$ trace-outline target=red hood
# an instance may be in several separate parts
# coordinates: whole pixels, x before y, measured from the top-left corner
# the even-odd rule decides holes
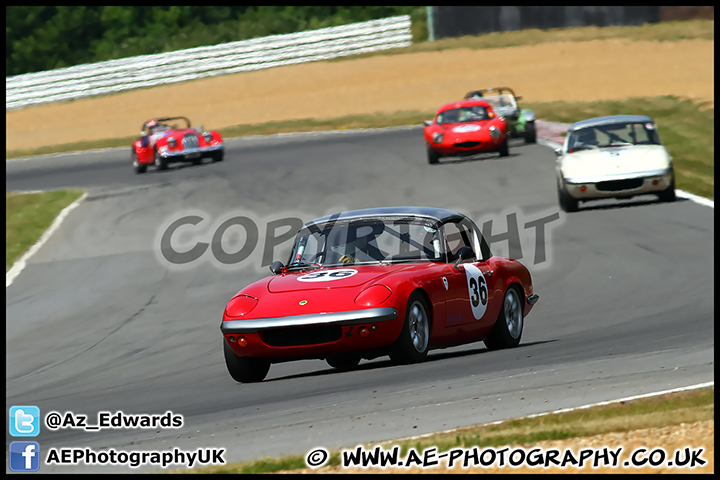
[[[294,272],[273,277],[267,284],[269,293],[278,293],[298,291],[302,290],[357,287],[372,281],[378,280],[392,273],[412,267],[410,264],[383,265],[350,265],[346,267],[338,267],[319,269],[310,269],[298,272]]]

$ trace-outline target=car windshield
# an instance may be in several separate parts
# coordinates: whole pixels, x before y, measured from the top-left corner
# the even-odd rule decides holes
[[[481,120],[485,120],[490,118],[486,107],[480,106],[470,106],[466,107],[455,108],[443,111],[437,115],[437,123],[440,124],[461,123]]]
[[[483,99],[492,105],[495,109],[501,109],[516,108],[516,103],[514,97],[510,94],[502,94],[500,95],[496,95],[484,96]]]
[[[585,127],[571,132],[568,139],[568,152],[572,153],[579,150],[622,146],[643,145],[660,145],[661,143],[655,125],[651,122],[619,122],[616,123]]]
[[[311,265],[320,266],[335,266],[356,264],[439,261],[444,258],[444,250],[441,246],[441,235],[430,223],[421,219],[366,218],[360,220],[331,222],[305,227],[298,233],[287,269]]]

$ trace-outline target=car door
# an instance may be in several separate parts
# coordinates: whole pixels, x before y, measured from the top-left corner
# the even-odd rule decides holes
[[[469,224],[462,222],[450,222],[444,225],[444,230],[449,266],[446,277],[447,283],[446,311],[447,317],[445,323],[448,328],[458,327],[458,331],[462,333],[484,333],[493,326],[497,317],[499,299],[497,298],[497,277],[486,263],[478,237],[477,232]],[[471,247],[475,257],[457,262],[458,254],[463,247]]]

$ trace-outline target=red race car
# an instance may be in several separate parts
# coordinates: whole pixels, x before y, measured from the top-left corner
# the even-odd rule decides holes
[[[516,347],[520,342],[525,317],[539,298],[534,292],[529,270],[518,261],[493,255],[474,222],[462,214],[446,209],[423,207],[388,207],[345,212],[320,218],[306,224],[298,232],[287,266],[276,260],[269,266],[274,275],[258,281],[239,291],[227,304],[221,324],[225,361],[231,377],[238,382],[258,382],[264,379],[272,363],[304,359],[324,359],[330,366],[340,369],[353,369],[361,360],[387,355],[396,363],[422,362],[430,349],[483,341],[489,349]]]
[[[471,99],[447,104],[439,109],[433,121],[425,121],[424,134],[427,150],[428,162],[435,165],[441,157],[464,156],[487,152],[499,152],[500,157],[509,155],[508,142],[509,134],[506,120],[495,113],[492,106],[487,101]]]
[[[170,162],[191,162],[199,165],[204,157],[209,157],[215,162],[222,161],[224,157],[224,144],[221,136],[217,131],[204,130],[203,126],[196,128],[191,127],[190,120],[182,116],[151,119],[143,124],[140,138],[132,143],[131,162],[136,173],[145,173],[149,165],[154,165],[157,170],[165,170]]]

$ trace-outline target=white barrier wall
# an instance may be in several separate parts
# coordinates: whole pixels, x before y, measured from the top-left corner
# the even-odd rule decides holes
[[[56,102],[214,76],[332,58],[412,45],[411,23],[409,15],[405,15],[329,28],[283,35],[277,35],[210,46],[199,47],[160,54],[146,55],[14,76],[6,78],[6,111],[39,104]]]

